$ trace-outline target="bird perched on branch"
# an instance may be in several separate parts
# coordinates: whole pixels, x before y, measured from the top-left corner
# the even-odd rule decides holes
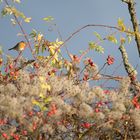
[[[15,50],[19,52],[24,50],[26,47],[26,42],[22,41],[18,43],[13,47],[7,50]]]

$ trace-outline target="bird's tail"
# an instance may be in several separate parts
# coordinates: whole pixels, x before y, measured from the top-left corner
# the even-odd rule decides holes
[[[14,48],[11,48],[7,50],[12,50]]]

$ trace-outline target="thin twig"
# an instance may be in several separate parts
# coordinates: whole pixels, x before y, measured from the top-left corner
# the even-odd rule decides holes
[[[100,24],[88,24],[80,28],[71,34],[63,43],[63,44],[60,45],[55,51],[53,55],[54,56],[52,56],[48,59],[47,63],[52,59],[53,59],[55,55],[62,46],[63,46],[77,34],[82,30],[88,27],[101,27],[105,28],[114,29],[120,31],[122,31],[119,27],[106,25]],[[127,30],[123,31],[126,33],[132,34],[132,32]]]
[[[36,58],[33,53],[33,51],[28,38],[27,35],[24,30],[17,17],[14,13],[12,13],[14,17],[22,32],[26,40],[30,50],[34,58],[36,59]],[[7,0],[4,0],[6,4],[11,10],[12,12],[12,10]]]

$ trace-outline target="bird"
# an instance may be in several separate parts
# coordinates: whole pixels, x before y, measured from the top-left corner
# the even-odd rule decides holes
[[[26,42],[22,41],[19,42],[13,47],[7,50],[15,50],[19,52],[23,51],[26,47]]]

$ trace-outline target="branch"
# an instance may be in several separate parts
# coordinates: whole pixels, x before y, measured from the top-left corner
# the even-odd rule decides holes
[[[136,71],[131,64],[129,62],[127,53],[124,46],[122,45],[120,45],[119,49],[121,53],[123,61],[124,66],[127,73],[130,78],[131,82],[131,84],[135,87],[136,91],[140,92],[140,82],[138,82],[137,77],[136,79],[137,73]]]
[[[26,40],[28,44],[30,50],[34,58],[36,59],[36,57],[35,57],[32,49],[28,38],[27,35],[24,30],[19,21],[17,17],[14,13],[12,13],[14,17],[22,32],[24,36],[24,37]],[[7,0],[4,0],[7,6],[10,8],[10,6]]]
[[[135,33],[135,40],[136,42],[139,55],[140,58],[140,39],[139,26],[138,21],[136,15],[135,5],[135,1],[133,0],[122,0],[122,2],[125,2],[128,6],[129,13],[131,18],[132,26],[133,24],[133,29]]]
[[[88,24],[80,28],[71,34],[64,42],[64,43],[59,46],[55,51],[53,55],[53,56],[48,59],[47,63],[52,59],[53,59],[55,55],[61,47],[62,47],[70,40],[77,34],[82,30],[88,27],[99,27],[111,29],[116,29],[114,30],[121,31],[122,33],[122,29],[118,27],[114,26],[99,24]],[[132,32],[128,30],[123,31],[126,33],[132,34]]]

